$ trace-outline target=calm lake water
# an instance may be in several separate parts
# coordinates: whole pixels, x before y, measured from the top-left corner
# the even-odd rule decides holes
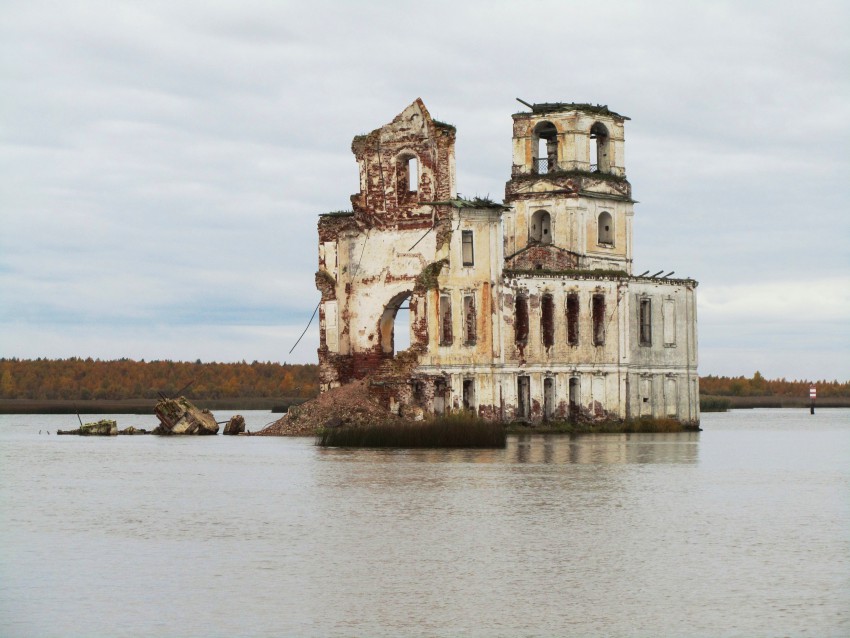
[[[73,428],[75,416],[0,416],[0,636],[850,636],[850,410],[819,410],[816,416],[790,409],[741,411],[703,415],[704,432],[672,435],[516,436],[500,451],[349,451],[317,449],[310,439],[247,437],[56,437],[56,428]],[[257,430],[276,417],[266,412],[245,412],[249,429]],[[154,417],[118,415],[119,426],[153,427]]]

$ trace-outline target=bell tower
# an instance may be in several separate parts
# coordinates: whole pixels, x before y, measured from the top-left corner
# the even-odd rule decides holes
[[[506,270],[538,270],[558,272],[576,270],[603,270],[632,272],[632,226],[633,204],[630,185],[625,176],[624,151],[624,124],[629,118],[609,110],[606,106],[571,103],[528,104],[531,110],[513,114],[513,161],[511,177],[506,186],[505,202],[512,210],[504,216]]]

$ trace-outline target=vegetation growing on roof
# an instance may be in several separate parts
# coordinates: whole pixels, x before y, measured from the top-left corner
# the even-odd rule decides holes
[[[568,178],[572,177],[586,179],[598,179],[604,181],[620,183],[628,182],[627,177],[605,172],[573,169],[571,170],[562,170],[556,168],[544,174],[533,173],[516,175],[511,179],[515,180],[526,181],[550,178],[556,177],[561,178]]]
[[[570,103],[556,102],[554,103],[541,103],[532,105],[532,113],[537,114],[554,112],[577,111],[581,111],[604,115],[608,115],[626,120],[631,118],[612,111],[605,105],[585,103]],[[516,115],[528,115],[529,113],[525,112],[521,112]]]
[[[338,211],[333,211],[325,213],[320,213],[320,216],[325,217],[338,217],[353,216],[355,212],[348,210],[342,210]]]
[[[438,120],[434,119],[432,120],[436,127],[449,129],[453,131],[457,131],[455,126],[445,122]]]
[[[622,270],[582,269],[549,270],[545,269],[507,269],[503,271],[507,277],[522,276],[549,277],[601,278],[629,278],[628,273]]]

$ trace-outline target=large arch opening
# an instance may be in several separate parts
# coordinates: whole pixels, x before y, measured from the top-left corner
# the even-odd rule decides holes
[[[533,136],[533,149],[534,159],[533,172],[539,174],[544,174],[552,172],[556,170],[558,140],[557,139],[557,128],[550,122],[544,121],[537,124],[534,129]]]
[[[409,307],[410,291],[404,291],[394,296],[386,305],[380,320],[381,346],[383,353],[393,355],[410,347],[411,327],[411,317]]]

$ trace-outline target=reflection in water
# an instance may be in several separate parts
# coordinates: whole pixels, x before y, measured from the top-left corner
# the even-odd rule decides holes
[[[319,455],[334,461],[362,461],[365,453],[371,463],[382,463],[414,462],[421,463],[505,463],[586,464],[677,463],[698,463],[699,432],[682,433],[634,434],[608,434],[573,436],[554,434],[522,434],[508,436],[506,450],[479,449],[429,450],[391,450],[377,449],[363,450],[319,448]]]
[[[638,434],[607,434],[572,437],[563,435],[535,434],[525,434],[509,437],[506,452],[506,459],[511,462],[524,463],[589,464],[670,463],[694,463],[698,462],[699,432],[688,433]]]

